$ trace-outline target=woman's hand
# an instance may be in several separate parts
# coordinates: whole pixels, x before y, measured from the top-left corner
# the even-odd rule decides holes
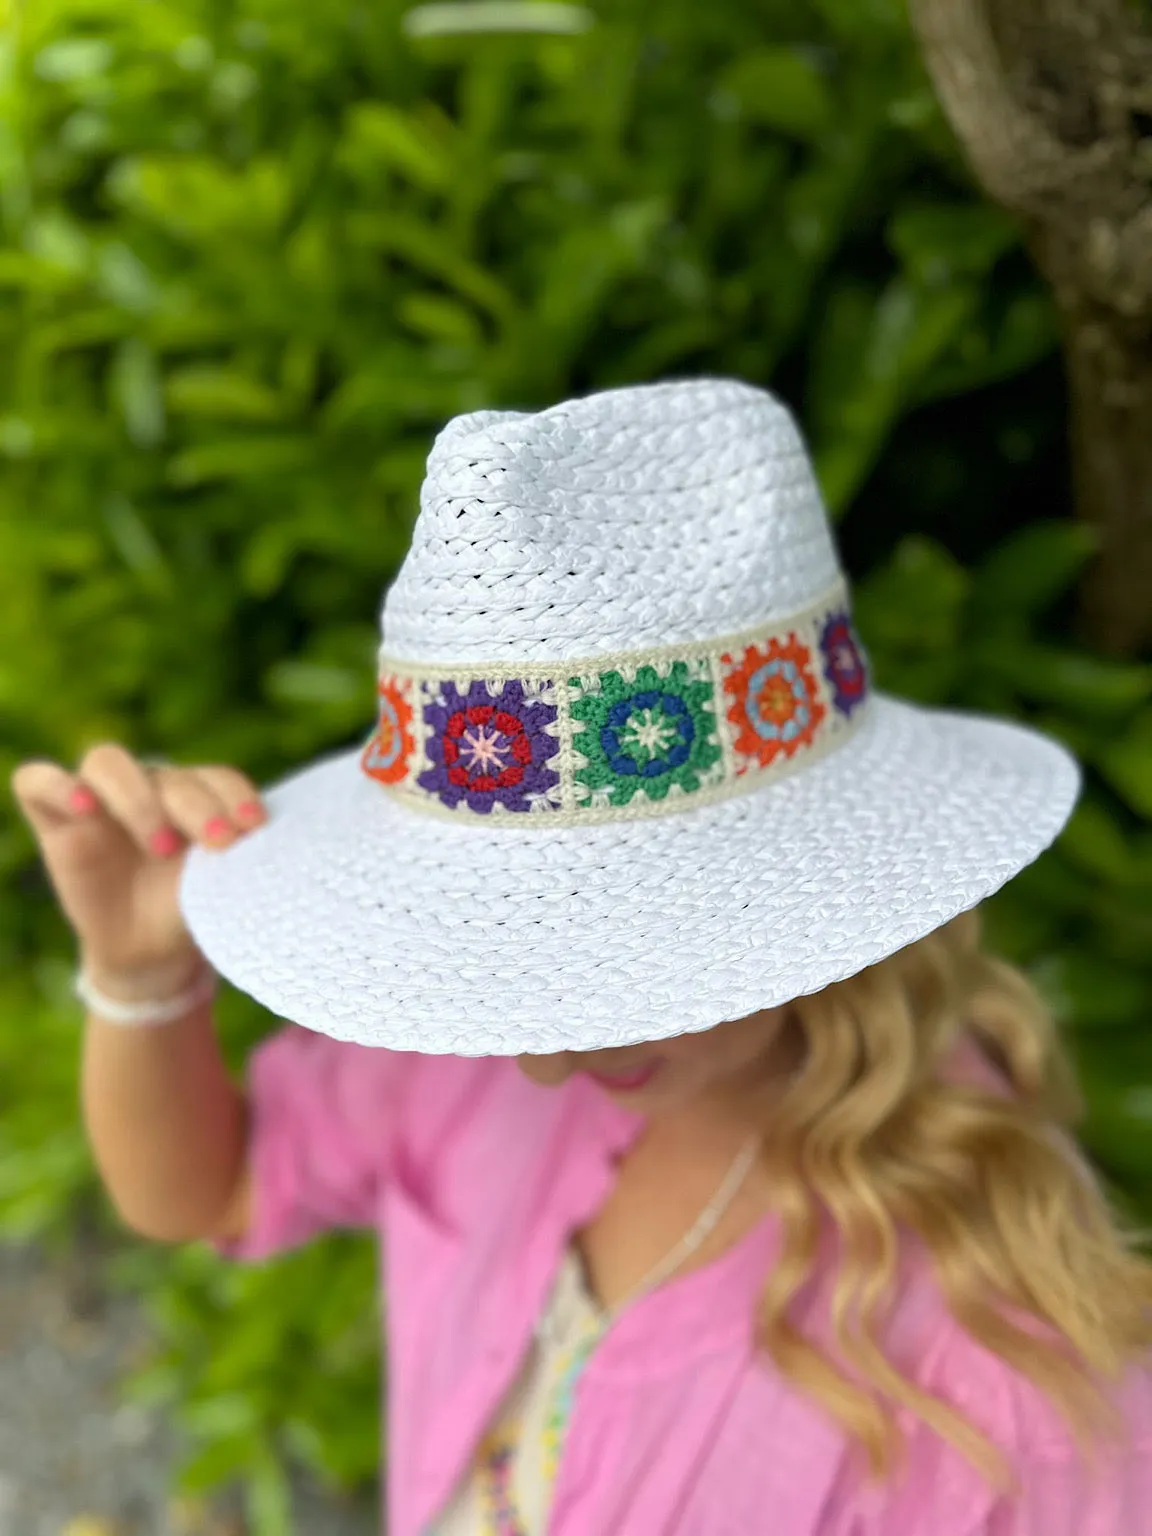
[[[157,994],[184,984],[202,960],[183,922],[177,897],[185,851],[192,840],[211,848],[223,848],[267,818],[254,784],[238,770],[224,765],[146,767],[123,746],[108,741],[88,750],[74,774],[51,760],[31,760],[18,765],[10,778],[14,796],[33,830],[58,901],[76,934],[85,968],[99,986],[103,980],[122,997]]]

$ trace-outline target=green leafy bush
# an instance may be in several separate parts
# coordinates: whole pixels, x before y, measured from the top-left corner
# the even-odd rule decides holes
[[[776,385],[801,411],[859,591],[859,611],[881,684],[914,697],[1031,718],[1073,744],[1090,770],[1085,801],[1060,845],[989,905],[995,943],[1034,970],[1064,1021],[1089,1093],[1088,1143],[1127,1201],[1152,1211],[1152,829],[1152,670],[1106,661],[1067,641],[1069,594],[1093,546],[1068,516],[1060,376],[1052,312],[1008,222],[971,193],[918,66],[897,0],[601,1],[595,14],[558,6],[554,31],[427,36],[399,0],[164,0],[0,0],[0,721],[0,767],[37,754],[71,762],[101,736],[185,760],[233,759],[261,780],[362,737],[372,716],[377,601],[405,548],[430,435],[452,413],[489,404],[530,408],[590,388],[678,373],[729,373]],[[366,1238],[336,1235],[257,1272],[229,1269],[208,1250],[124,1248],[119,1276],[149,1295],[165,1344],[134,1390],[175,1404],[195,1446],[186,1488],[242,1478],[259,1536],[289,1528],[283,1466],[291,1455],[339,1487],[372,1479],[378,1420],[374,1261]],[[97,1190],[76,1107],[76,1009],[67,990],[71,949],[12,807],[0,828],[0,1217],[8,1234],[67,1239],[82,1211],[117,1229]],[[222,998],[221,1033],[234,1069],[270,1022],[246,997]]]

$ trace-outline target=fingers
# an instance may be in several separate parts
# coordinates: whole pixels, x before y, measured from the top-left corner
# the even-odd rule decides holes
[[[155,775],[160,800],[170,822],[185,837],[219,846],[231,841],[238,834],[259,824],[265,817],[258,790],[240,771],[225,765],[208,765],[191,768],[167,766],[156,770]]]
[[[170,824],[152,775],[129,751],[118,743],[105,742],[88,749],[78,766],[77,776],[81,784],[94,793],[100,805],[123,829],[143,852],[162,855],[175,852],[180,845],[179,836]],[[85,807],[78,801],[74,801],[74,811],[85,815]]]
[[[258,789],[248,777],[231,765],[199,765],[192,771],[217,794],[224,808],[224,813],[231,823],[240,828],[249,828],[266,819],[267,814]]]
[[[257,788],[241,771],[225,765],[188,767],[168,765],[149,770],[123,746],[108,741],[93,747],[84,755],[75,774],[50,761],[35,760],[19,765],[12,775],[12,790],[34,829],[41,834],[86,818],[97,822],[107,816],[120,825],[142,851],[161,858],[178,853],[189,839],[220,848],[267,818]]]
[[[18,765],[12,773],[10,783],[14,797],[36,833],[49,832],[72,821],[76,813],[71,804],[71,798],[79,783],[76,777],[61,766],[48,760],[31,760]]]

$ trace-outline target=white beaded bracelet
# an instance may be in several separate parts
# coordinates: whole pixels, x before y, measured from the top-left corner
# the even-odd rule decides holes
[[[113,1024],[130,1027],[171,1023],[189,1014],[197,1005],[209,1000],[216,992],[218,975],[209,968],[182,992],[164,1000],[148,1000],[132,1003],[115,1000],[103,993],[82,970],[76,972],[73,983],[74,992],[92,1013]]]

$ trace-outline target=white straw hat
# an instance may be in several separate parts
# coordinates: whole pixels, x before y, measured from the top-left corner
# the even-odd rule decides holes
[[[299,769],[265,791],[270,820],[223,852],[189,849],[180,894],[190,933],[219,973],[282,1016],[342,1040],[434,1053],[508,1054],[617,1046],[698,1030],[816,991],[885,957],[988,896],[1039,855],[1063,827],[1078,794],[1078,768],[1064,747],[1018,724],[905,703],[872,691],[832,538],[804,446],[788,411],[769,394],[737,381],[700,379],[605,391],[533,414],[483,410],[451,420],[432,447],[411,549],[383,604],[378,719],[367,742]]]

